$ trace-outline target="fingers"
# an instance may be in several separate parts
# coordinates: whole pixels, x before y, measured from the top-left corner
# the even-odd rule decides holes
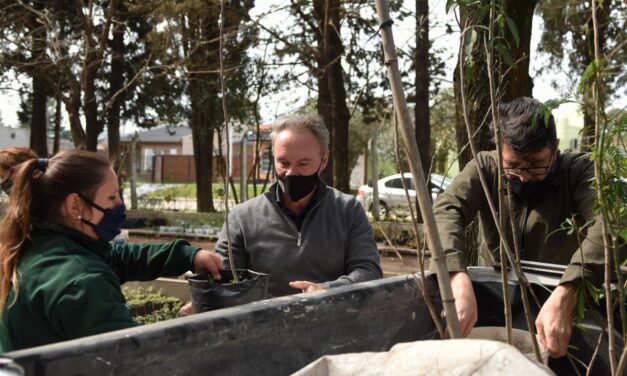
[[[215,279],[220,281],[221,277],[219,270],[224,268],[223,263],[220,257],[216,253],[203,250],[199,250],[194,258],[194,265],[196,272],[206,271]]]
[[[322,285],[320,284],[315,283],[307,281],[293,281],[289,283],[290,287],[297,289],[301,289],[302,292],[311,292],[316,291],[322,289]]]
[[[188,302],[188,303],[181,307],[177,314],[177,316],[182,317],[190,315],[193,313],[192,307],[192,303],[190,302]]]
[[[547,345],[546,338],[542,321],[541,321],[539,317],[536,321],[537,336],[539,341],[544,348],[548,348]]]

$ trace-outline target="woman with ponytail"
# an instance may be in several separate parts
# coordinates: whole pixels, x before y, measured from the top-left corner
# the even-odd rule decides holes
[[[166,244],[110,244],[111,240],[118,234],[126,217],[115,173],[106,159],[92,152],[72,150],[61,152],[50,159],[32,159],[21,164],[12,175],[13,184],[11,198],[0,226],[0,348],[2,352],[42,345],[135,326],[120,287],[123,282],[134,280],[150,280],[162,276],[177,276],[189,270],[200,272],[207,271],[217,278],[222,264],[218,256],[205,250],[200,250],[181,240]]]

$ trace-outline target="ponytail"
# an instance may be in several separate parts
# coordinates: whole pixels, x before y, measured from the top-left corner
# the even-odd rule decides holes
[[[11,178],[13,182],[5,215],[0,222],[0,313],[6,306],[8,296],[13,287],[16,298],[19,291],[18,284],[18,264],[26,241],[34,224],[45,224],[51,226],[65,223],[62,208],[66,198],[71,193],[79,193],[91,199],[104,180],[107,171],[111,166],[107,159],[92,152],[77,150],[67,150],[59,153],[50,159],[31,159],[17,166]]]
[[[11,286],[15,286],[16,297],[18,292],[18,283],[17,266],[23,245],[29,233],[31,224],[31,212],[33,193],[33,181],[40,178],[43,173],[39,168],[38,160],[32,159],[21,164],[12,176],[13,183],[6,212],[0,224],[0,313],[4,309]]]

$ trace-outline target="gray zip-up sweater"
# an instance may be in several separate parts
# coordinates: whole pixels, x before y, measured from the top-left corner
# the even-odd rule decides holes
[[[236,268],[246,268],[256,271],[270,274],[268,293],[271,296],[281,296],[301,292],[290,287],[289,282],[299,280],[321,283],[327,288],[380,278],[382,277],[379,254],[374,239],[372,229],[362,208],[354,198],[335,189],[324,185],[319,188],[322,192],[318,201],[306,215],[300,231],[295,224],[268,195],[276,191],[276,182],[270,188],[267,194],[261,195],[235,207],[229,216],[231,243]],[[228,257],[225,225],[223,226],[215,250],[224,257]]]

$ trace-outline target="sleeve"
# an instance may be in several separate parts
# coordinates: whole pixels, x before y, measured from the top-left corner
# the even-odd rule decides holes
[[[599,284],[603,281],[605,260],[604,255],[604,246],[602,228],[602,223],[599,215],[594,214],[596,195],[591,183],[595,179],[593,162],[586,159],[581,158],[574,163],[585,163],[580,174],[569,174],[574,177],[578,177],[578,180],[574,182],[573,199],[577,209],[577,213],[582,216],[584,223],[591,223],[586,232],[586,236],[582,242],[580,247],[573,255],[559,283],[575,282],[582,278],[587,278]],[[619,260],[625,260],[626,256],[626,250],[624,246],[619,246],[617,251]],[[613,260],[611,265],[614,266]]]
[[[473,158],[454,179],[450,186],[438,197],[433,208],[438,232],[446,259],[448,270],[452,272],[466,272],[467,268],[465,244],[465,229],[476,216],[481,202],[485,202],[485,194],[482,188],[477,168],[477,161]],[[435,264],[430,262],[430,272],[435,275]],[[484,157],[482,166],[485,172],[488,161]],[[490,181],[488,175],[485,180]]]
[[[170,243],[140,244],[132,244],[130,243],[113,245],[111,256],[108,262],[111,267],[120,279],[121,284],[127,281],[143,281],[152,280],[162,276],[178,276],[190,270],[193,270],[193,263],[194,257],[199,248],[191,246],[190,243],[184,240],[177,240]]]
[[[70,283],[57,301],[51,308],[50,316],[52,325],[56,326],[58,331],[71,339],[133,327],[138,325],[133,320],[118,285],[101,274],[94,273],[81,276]]]
[[[235,210],[230,213],[228,218],[229,224],[229,231],[231,238],[231,248],[236,269],[244,269],[248,268],[249,262],[248,254],[246,250],[246,242],[236,210]],[[226,268],[230,269],[229,262],[228,245],[227,238],[226,223],[222,226],[215,248],[216,253],[220,255]]]
[[[380,256],[374,238],[372,228],[368,221],[364,210],[356,200],[351,200],[349,204],[348,218],[353,219],[349,230],[347,246],[345,250],[346,254],[345,267],[347,274],[340,277],[334,281],[327,282],[323,284],[323,288],[330,288],[365,281],[382,278],[382,270],[380,264]]]

